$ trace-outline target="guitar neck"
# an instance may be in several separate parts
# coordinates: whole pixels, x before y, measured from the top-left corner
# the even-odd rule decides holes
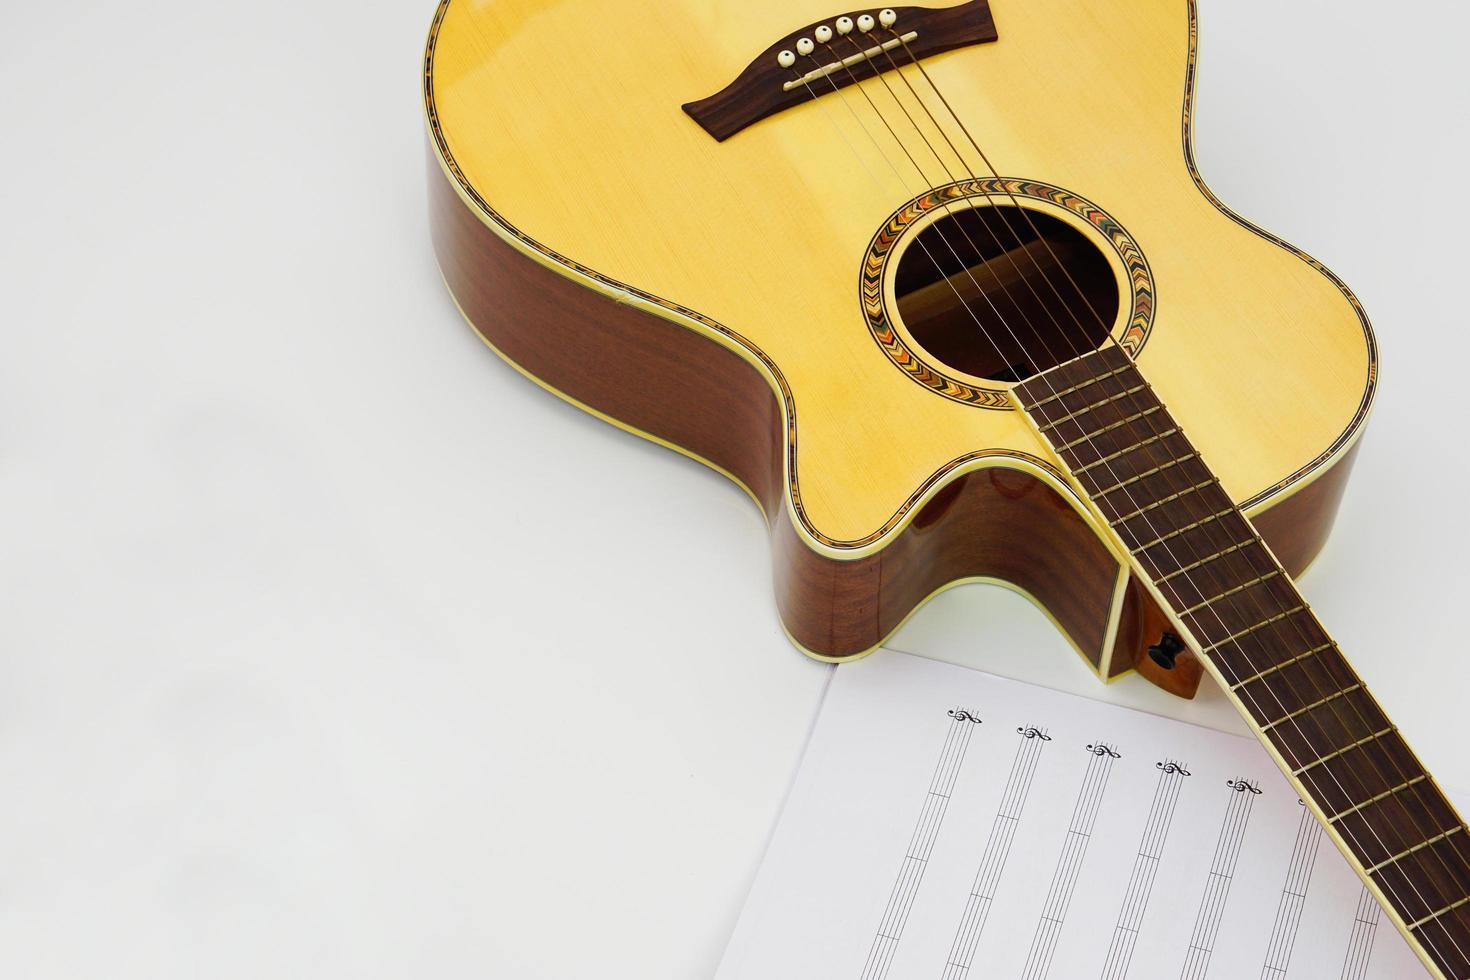
[[[1123,350],[1111,345],[1033,377],[1014,389],[1013,396],[1109,530],[1190,650],[1216,679],[1426,964],[1448,978],[1470,977],[1470,842],[1463,822],[1333,642],[1292,581]]]

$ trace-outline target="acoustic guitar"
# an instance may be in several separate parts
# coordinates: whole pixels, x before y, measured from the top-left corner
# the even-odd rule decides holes
[[[930,596],[961,581],[999,581],[1036,601],[1102,680],[1132,671],[1185,697],[1209,674],[1228,696],[1435,977],[1470,978],[1470,846],[1463,823],[1292,583],[1327,535],[1376,391],[1376,344],[1364,310],[1345,284],[1311,257],[1232,213],[1203,184],[1190,144],[1197,15],[1192,0],[978,0],[946,6],[831,10],[821,1],[443,0],[433,21],[424,65],[435,249],[450,292],[486,344],[531,380],[597,416],[708,464],[744,487],[769,519],[779,614],[793,642],[812,657],[843,662],[872,651]]]

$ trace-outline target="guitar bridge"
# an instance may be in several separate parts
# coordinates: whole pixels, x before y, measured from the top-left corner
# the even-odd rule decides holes
[[[940,52],[996,40],[998,35],[987,0],[973,0],[947,8],[903,7],[851,12],[801,27],[772,43],[723,89],[706,98],[684,104],[681,108],[715,139],[722,142],[753,123],[791,107]]]
[[[787,82],[783,85],[783,91],[792,91],[820,80],[841,70],[853,67],[859,64],[872,61],[878,56],[891,52],[895,49],[917,41],[919,35],[917,31],[910,31],[839,60],[830,62],[821,67],[812,69],[802,76]],[[781,57],[778,53],[778,66]]]

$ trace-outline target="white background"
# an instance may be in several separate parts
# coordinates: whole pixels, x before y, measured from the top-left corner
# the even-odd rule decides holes
[[[427,242],[418,70],[432,2],[22,3],[6,0],[0,34],[0,672],[0,973],[29,977],[699,977],[712,973],[756,866],[829,672],[788,648],[775,620],[763,523],[743,494],[709,471],[577,413],[517,377],[465,329],[442,288]],[[1457,632],[1465,611],[1464,315],[1464,51],[1470,8],[1440,0],[1405,5],[1317,0],[1204,0],[1197,148],[1206,179],[1235,208],[1322,258],[1356,288],[1374,317],[1385,352],[1382,394],[1333,541],[1303,588],[1443,782],[1470,788],[1463,702],[1470,660]],[[970,586],[937,599],[892,646],[1178,717],[1231,726],[1215,692],[1184,705],[1131,680],[1100,689],[1041,615],[1010,593]]]

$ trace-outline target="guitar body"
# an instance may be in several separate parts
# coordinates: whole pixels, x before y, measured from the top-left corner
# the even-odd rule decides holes
[[[1132,352],[1175,417],[1289,571],[1300,572],[1324,543],[1374,391],[1377,359],[1370,326],[1348,288],[1308,256],[1230,213],[1206,188],[1192,161],[1189,118],[1195,59],[1195,12],[1191,0],[990,0],[997,38],[924,57],[928,79],[994,163],[996,174],[959,172],[957,163],[904,161],[879,124],[914,116],[914,143],[938,139],[907,84],[892,72],[780,110],[717,140],[680,106],[718,91],[796,29],[840,14],[823,0],[649,4],[607,0],[552,5],[530,0],[445,0],[434,21],[426,67],[435,245],[449,288],[472,326],[499,355],[546,388],[616,424],[708,463],[740,483],[763,509],[772,530],[779,611],[792,640],[813,656],[842,660],[873,650],[931,595],[956,582],[990,579],[1023,592],[1050,614],[1092,668],[1106,679],[1135,668],[1173,692],[1192,695],[1201,671],[1187,650],[1171,671],[1144,656],[1168,624],[1032,429],[951,323],[921,335],[895,317],[902,261],[917,261],[915,228],[936,215],[922,192],[952,182],[957,200],[1028,208],[1025,219],[1048,222],[1057,245],[1088,252],[1109,336]]]
[[[817,0],[634,3],[629,0],[441,0],[425,64],[435,248],[450,291],[481,338],[524,375],[590,412],[716,467],[750,492],[771,525],[780,616],[795,643],[813,656],[840,661],[873,650],[932,594],[958,581],[996,580],[1033,598],[1104,680],[1132,670],[1186,697],[1208,672],[1434,977],[1470,979],[1470,831],[1292,582],[1323,544],[1376,389],[1376,348],[1366,316],[1346,286],[1310,257],[1234,215],[1208,191],[1192,161],[1190,120],[1197,38],[1193,0],[995,0],[840,12]]]

